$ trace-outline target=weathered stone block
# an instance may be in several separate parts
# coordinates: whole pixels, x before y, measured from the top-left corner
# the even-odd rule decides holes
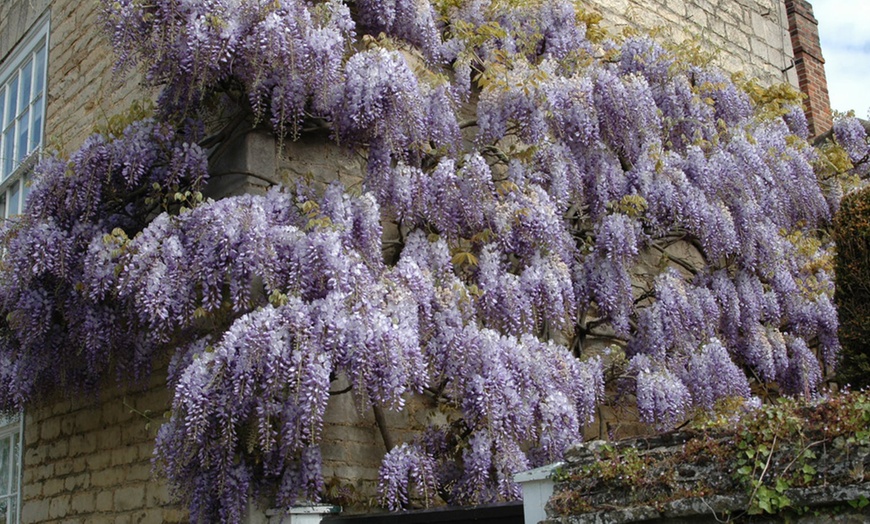
[[[75,416],[74,423],[75,433],[85,433],[97,429],[100,425],[100,413],[94,410],[85,410],[78,412]]]
[[[113,467],[98,472],[94,472],[91,477],[91,482],[92,486],[100,488],[106,488],[123,485],[125,478],[124,469],[120,467]]]
[[[153,507],[157,507],[169,505],[172,501],[167,484],[164,482],[151,482],[146,485],[145,495],[146,499],[146,505]]]
[[[88,513],[93,511],[95,506],[95,495],[90,492],[80,492],[73,495],[71,499],[71,508],[74,513]]]
[[[96,449],[96,436],[92,433],[87,433],[83,435],[75,435],[70,438],[70,447],[69,451],[71,457],[76,457],[85,454],[93,453]]]
[[[89,455],[84,459],[88,469],[92,471],[97,471],[101,470],[105,468],[110,464],[111,460],[111,456],[109,453],[101,452],[96,452],[96,453]]]
[[[58,494],[62,492],[64,488],[63,486],[64,482],[63,478],[54,477],[46,480],[43,484],[43,495],[47,497],[51,497]]]
[[[145,491],[143,485],[133,485],[114,490],[114,497],[113,499],[115,511],[126,511],[138,509],[144,506],[145,498]]]
[[[97,493],[95,499],[95,507],[96,511],[105,512],[111,511],[113,506],[113,492],[106,490]]]
[[[115,449],[111,451],[111,465],[116,466],[123,465],[132,463],[138,461],[138,449],[134,446],[126,446]]]
[[[68,514],[70,507],[70,495],[62,495],[52,498],[49,504],[48,516],[51,518],[60,518],[65,516]]]
[[[46,499],[44,500],[37,500],[25,505],[22,509],[21,518],[22,523],[39,523],[47,521],[49,518],[49,511],[50,501]]]
[[[64,489],[67,491],[72,492],[90,488],[90,473],[82,473],[64,478]]]
[[[131,516],[131,522],[138,524],[161,524],[164,522],[163,517],[163,512],[158,509],[151,509],[138,512]]]
[[[51,418],[41,422],[40,427],[40,439],[44,441],[50,441],[56,439],[60,434],[60,418]]]

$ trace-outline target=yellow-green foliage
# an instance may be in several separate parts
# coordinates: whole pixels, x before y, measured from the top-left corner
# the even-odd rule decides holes
[[[750,97],[754,105],[759,109],[758,117],[762,119],[774,119],[788,114],[793,106],[801,104],[805,96],[790,84],[782,83],[766,87],[760,85],[755,78],[748,81],[742,81],[742,74],[736,74],[734,80],[736,85],[740,86]]]
[[[844,193],[861,186],[861,177],[853,171],[855,167],[845,149],[834,141],[829,140],[816,148],[818,154],[814,167],[819,179],[834,187],[839,186]]]
[[[109,137],[120,137],[128,126],[134,122],[140,121],[153,116],[154,110],[152,101],[148,100],[142,101],[134,101],[127,110],[119,114],[108,117],[102,122],[94,126],[93,132]]]
[[[718,51],[709,49],[700,38],[694,37],[677,44],[667,41],[663,44],[677,59],[674,67],[678,70],[683,64],[694,65],[700,67],[707,67],[711,65],[718,55]]]
[[[586,26],[586,36],[589,41],[596,44],[601,42],[607,38],[608,32],[600,25],[604,17],[598,13],[587,10],[581,6],[581,1],[575,2],[575,10],[577,14],[577,20],[583,22]]]

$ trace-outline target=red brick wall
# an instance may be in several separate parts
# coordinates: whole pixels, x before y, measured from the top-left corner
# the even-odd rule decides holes
[[[825,62],[821,50],[818,29],[818,22],[813,13],[812,5],[806,0],[785,0],[794,55],[795,67],[798,74],[800,90],[806,94],[805,109],[811,135],[817,136],[829,130],[832,126],[832,116],[824,66]]]

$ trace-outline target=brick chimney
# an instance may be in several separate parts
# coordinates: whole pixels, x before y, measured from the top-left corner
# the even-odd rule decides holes
[[[825,61],[822,55],[818,30],[818,21],[814,16],[812,6],[807,0],[785,0],[785,4],[794,54],[794,61],[801,91],[807,96],[804,105],[811,135],[815,137],[824,133],[832,128],[832,115],[824,65]]]

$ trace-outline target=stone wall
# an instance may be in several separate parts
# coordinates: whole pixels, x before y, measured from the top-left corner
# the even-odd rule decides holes
[[[743,71],[750,78],[755,77],[765,84],[788,82],[798,86],[797,77],[793,67],[793,55],[785,6],[782,0],[584,0],[580,4],[604,16],[603,25],[617,31],[630,27],[646,30],[660,30],[668,41],[679,43],[697,37],[704,49],[718,53],[716,63],[729,72]]]
[[[135,73],[124,76],[113,73],[115,58],[102,24],[99,12],[99,1],[80,2],[73,0],[55,0],[51,6],[51,33],[49,38],[50,48],[48,66],[48,101],[46,117],[46,143],[48,147],[67,152],[75,150],[93,130],[95,125],[104,124],[113,116],[126,110],[133,101],[151,98],[150,93],[143,90],[140,84],[141,76]]]
[[[46,109],[46,143],[48,147],[65,151],[73,150],[80,145],[96,125],[107,122],[110,117],[126,109],[132,101],[151,97],[141,86],[139,74],[120,75],[113,72],[114,57],[100,19],[99,2],[79,2],[72,0],[4,0],[0,5],[0,60],[4,60],[32,26],[44,15],[50,15],[50,25],[48,72],[48,101]]]
[[[0,3],[0,61],[5,60],[18,42],[22,40],[28,30],[49,7],[51,0],[7,0]]]
[[[613,442],[593,441],[576,445],[566,452],[565,461],[554,476],[555,488],[546,508],[548,519],[541,524],[626,524],[635,523],[658,524],[709,524],[728,522],[819,524],[833,522],[862,524],[870,519],[870,507],[863,503],[870,495],[870,475],[864,474],[870,464],[870,448],[858,444],[850,446],[843,437],[820,440],[809,444],[769,446],[769,457],[764,468],[753,469],[749,474],[762,487],[750,490],[737,474],[740,463],[727,450],[736,440],[735,435],[726,431],[720,434],[688,431]],[[788,499],[787,505],[769,512],[759,509],[762,489]],[[785,481],[781,487],[771,479],[788,479],[800,470],[812,472],[800,486]]]
[[[156,373],[147,384],[127,388],[109,387],[102,390],[98,398],[78,395],[57,399],[26,411],[24,423],[25,444],[22,485],[22,523],[88,522],[93,524],[172,523],[186,522],[187,511],[172,503],[167,485],[152,475],[152,453],[157,430],[169,405],[170,396],[161,373]]]

